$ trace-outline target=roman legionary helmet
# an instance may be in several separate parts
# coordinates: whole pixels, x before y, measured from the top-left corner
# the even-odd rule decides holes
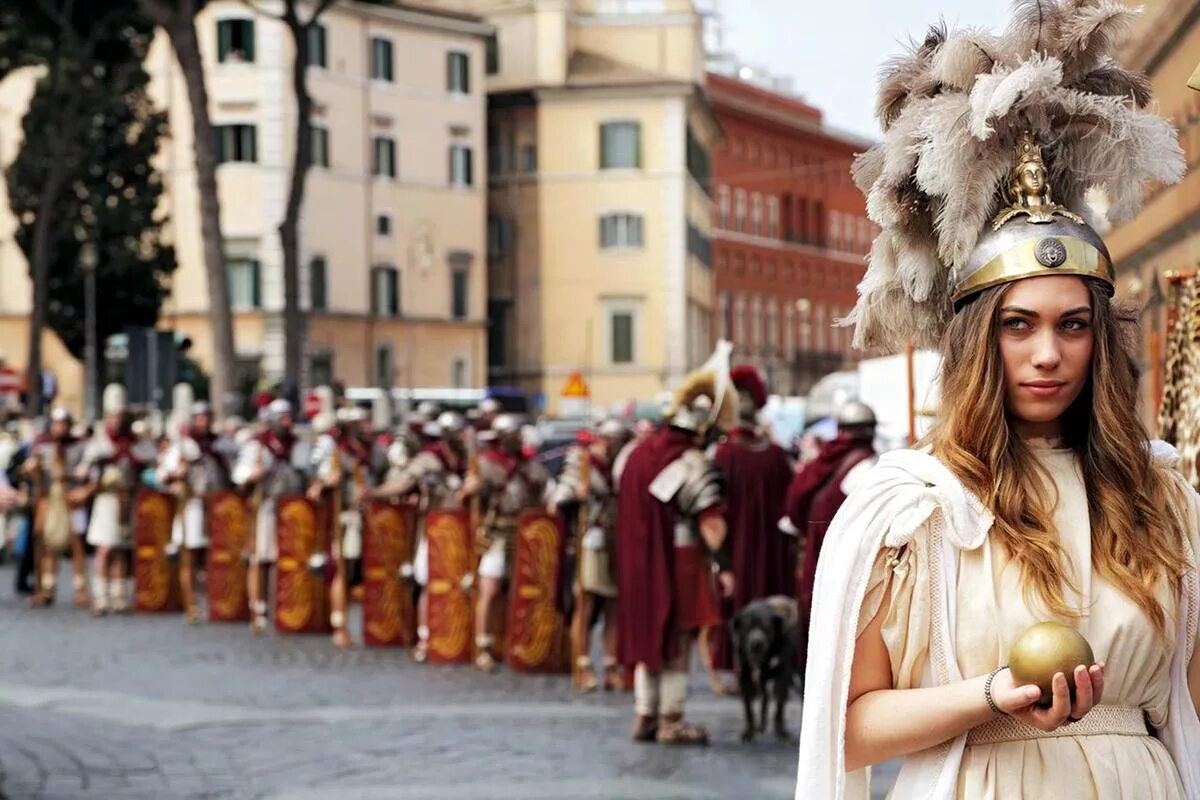
[[[768,396],[766,384],[759,370],[755,366],[742,364],[734,367],[731,373],[731,379],[738,395],[738,417],[743,424],[754,425],[757,419],[757,413],[767,404]]]
[[[984,289],[1037,275],[1079,275],[1112,290],[1115,276],[1108,252],[1093,226],[1100,222],[1084,197],[1090,191],[1107,194],[1109,222],[1124,222],[1139,210],[1146,181],[1176,182],[1184,175],[1184,161],[1174,128],[1165,120],[1144,110],[1151,98],[1146,77],[1122,68],[1114,60],[1116,46],[1139,12],[1107,0],[1016,0],[1014,18],[1004,35],[933,28],[922,43],[886,66],[877,108],[885,139],[855,160],[853,178],[867,197],[868,214],[881,229],[873,245],[855,309],[843,323],[856,325],[855,347],[897,350],[909,344],[935,346],[951,316]]]
[[[688,375],[674,392],[671,403],[667,408],[664,415],[671,427],[702,434],[714,427],[724,430],[730,430],[735,426],[738,400],[730,375],[729,362],[732,345],[727,341],[721,340],[708,360],[700,367]]]

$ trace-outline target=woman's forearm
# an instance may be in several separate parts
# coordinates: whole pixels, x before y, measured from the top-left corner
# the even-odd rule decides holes
[[[885,689],[868,692],[859,697],[848,707],[846,727],[846,770],[851,771],[927,749],[952,739],[994,717],[985,699],[984,688],[987,676],[981,676],[947,686],[904,690]]]

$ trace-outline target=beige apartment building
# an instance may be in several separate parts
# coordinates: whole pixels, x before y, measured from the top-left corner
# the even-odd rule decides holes
[[[690,0],[421,0],[423,5],[482,15],[498,32],[487,81],[489,97],[488,146],[489,383],[516,387],[544,400],[550,414],[559,411],[559,396],[571,372],[582,371],[590,386],[594,408],[655,399],[706,357],[712,343],[713,280],[709,238],[712,192],[708,152],[720,131],[702,92],[705,70],[700,18]]]
[[[485,60],[492,28],[477,18],[433,9],[340,2],[324,15],[310,45],[309,87],[315,102],[314,167],[309,175],[301,228],[301,300],[307,322],[306,369],[310,384],[339,379],[350,385],[475,388],[486,376],[486,123]],[[283,217],[292,156],[296,104],[289,84],[293,47],[283,24],[236,0],[210,2],[197,20],[219,160],[218,179],[240,373],[245,388],[259,371],[270,380],[282,374],[282,252],[276,228]],[[179,265],[161,323],[192,338],[201,363],[210,363],[212,354],[192,146],[192,124],[185,86],[165,36],[159,36],[147,60],[154,98],[169,113],[171,133],[159,163],[167,185],[166,208]],[[12,240],[8,209],[0,204],[0,331],[11,357],[24,358],[22,323],[29,295],[26,264]],[[33,76],[26,76],[27,89],[10,80],[0,87],[0,164],[15,156],[10,129],[19,131],[22,91],[27,99]],[[47,361],[52,369],[80,372],[52,348]],[[75,393],[70,377],[60,376],[65,393]]]

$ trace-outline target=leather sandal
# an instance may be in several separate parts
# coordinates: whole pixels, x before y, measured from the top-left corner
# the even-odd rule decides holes
[[[659,726],[655,740],[660,744],[679,745],[704,746],[708,744],[708,734],[706,729],[699,725],[678,720],[671,722],[665,721]]]

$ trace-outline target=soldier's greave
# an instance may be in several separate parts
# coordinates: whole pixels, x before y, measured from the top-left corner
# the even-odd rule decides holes
[[[660,686],[662,674],[650,672],[643,664],[638,664],[635,669],[634,676],[634,691],[635,713],[644,717],[652,717],[658,714],[660,702]]]

